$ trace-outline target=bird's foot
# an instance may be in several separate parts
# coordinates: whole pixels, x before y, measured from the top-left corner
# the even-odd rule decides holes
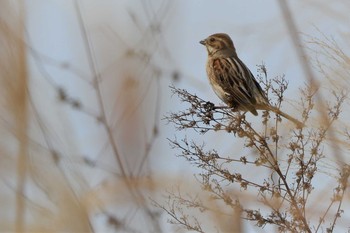
[[[204,109],[208,112],[209,111],[215,110],[216,106],[212,103],[208,101],[204,104],[203,105]]]

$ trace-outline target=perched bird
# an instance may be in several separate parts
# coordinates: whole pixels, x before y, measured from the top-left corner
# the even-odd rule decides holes
[[[206,69],[209,80],[212,87],[217,96],[230,107],[235,110],[250,111],[253,115],[258,115],[257,110],[270,110],[278,114],[295,123],[298,127],[302,127],[304,124],[275,107],[271,106],[266,96],[261,87],[245,64],[238,58],[234,45],[230,37],[224,33],[216,33],[199,42],[206,47],[208,53],[208,57],[206,65]]]

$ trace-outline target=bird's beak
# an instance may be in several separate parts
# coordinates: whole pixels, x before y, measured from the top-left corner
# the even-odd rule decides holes
[[[201,40],[199,43],[203,45],[206,45],[206,41],[205,40]]]

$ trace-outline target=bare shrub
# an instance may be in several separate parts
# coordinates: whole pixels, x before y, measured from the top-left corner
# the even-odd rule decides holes
[[[197,218],[185,213],[185,209],[197,209],[202,212],[230,216],[232,221],[240,223],[239,218],[254,223],[256,227],[275,226],[278,232],[317,232],[322,231],[333,232],[339,219],[345,211],[342,207],[348,184],[348,178],[350,174],[350,166],[341,161],[337,161],[339,165],[332,170],[332,175],[326,175],[322,165],[329,163],[329,159],[333,154],[328,145],[335,143],[328,138],[330,130],[334,134],[348,93],[337,89],[328,88],[324,93],[328,96],[325,109],[317,109],[315,104],[317,92],[322,91],[306,85],[300,90],[299,115],[306,127],[299,129],[294,128],[277,115],[264,111],[256,122],[249,121],[246,115],[250,113],[236,112],[229,108],[217,107],[213,104],[183,89],[171,87],[173,94],[189,107],[183,111],[170,113],[165,119],[180,131],[190,129],[200,134],[222,131],[244,141],[244,148],[236,148],[233,155],[223,156],[214,149],[208,149],[205,143],[199,143],[187,138],[169,140],[173,148],[178,152],[178,156],[199,168],[198,181],[201,185],[202,190],[209,195],[220,208],[216,209],[209,207],[204,200],[193,200],[176,192],[169,192],[168,201],[165,205],[157,204],[171,216],[171,222],[182,225],[186,228],[199,232],[209,232]],[[258,77],[259,81],[274,105],[279,108],[283,107],[285,92],[289,86],[284,76],[268,79],[265,65],[260,65],[259,69],[260,73]],[[231,227],[231,231],[220,229],[224,232],[240,232]],[[322,180],[329,184],[326,188],[321,186]],[[326,119],[320,116],[319,111],[325,111],[320,115],[326,115]],[[217,224],[218,229],[224,224]],[[309,204],[318,202],[317,206]],[[327,200],[327,204],[320,199]]]

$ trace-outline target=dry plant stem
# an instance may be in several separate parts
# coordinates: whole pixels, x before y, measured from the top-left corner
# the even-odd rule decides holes
[[[160,207],[162,209],[169,215],[179,224],[183,226],[188,230],[195,231],[201,233],[205,233],[200,226],[201,225],[197,222],[195,226],[190,225],[186,218],[182,216],[180,217],[179,217],[175,214],[175,209],[173,209],[174,211],[170,211],[166,208],[162,206],[160,206],[156,204],[156,206]]]
[[[264,147],[267,149],[272,160],[272,163],[269,159],[268,161],[272,167],[273,170],[277,173],[279,177],[282,181],[285,187],[287,193],[289,197],[291,204],[296,211],[298,215],[298,218],[302,221],[307,232],[311,232],[310,228],[305,217],[298,206],[296,199],[295,201],[295,196],[292,192],[286,179],[279,167],[278,162],[272,152],[265,139],[260,136],[254,129],[250,127],[250,129],[261,139],[259,140],[263,142]],[[255,145],[258,150],[260,150],[258,145]]]
[[[337,188],[335,188],[335,192],[331,202],[322,217],[320,218],[319,223],[317,227],[315,233],[316,231],[317,233],[320,228],[322,223],[325,219],[329,211],[335,202],[339,202],[337,209],[337,211],[335,215],[332,223],[330,227],[331,228],[327,228],[327,232],[333,232],[337,220],[340,216],[342,211],[340,209],[342,205],[346,189],[347,189],[348,185],[348,180],[350,173],[350,168],[347,164],[346,166],[344,166],[340,174],[340,178],[338,180],[339,183]]]
[[[101,91],[100,86],[99,84],[101,79],[98,72],[94,61],[93,58],[94,57],[91,44],[87,33],[78,2],[78,0],[76,0],[75,3],[76,10],[78,14],[79,23],[83,34],[83,38],[85,47],[88,54],[87,58],[88,58],[89,65],[92,70],[93,75],[94,79],[94,85],[93,85],[96,91],[97,97],[97,99],[99,103],[101,117],[101,121],[107,133],[110,144],[111,142],[112,149],[117,159],[119,168],[120,168],[122,176],[126,179],[128,177],[122,162],[120,154],[116,145],[114,137],[111,131],[106,117],[104,104]]]
[[[300,61],[308,79],[309,85],[313,88],[318,89],[315,78],[311,70],[309,62],[306,57],[306,54],[302,48],[301,43],[295,23],[290,11],[287,2],[284,0],[280,0],[282,1],[278,1],[282,10],[284,16],[295,46],[297,53],[298,51]],[[341,157],[340,151],[338,145],[334,142],[337,141],[333,130],[328,130],[329,126],[333,123],[328,121],[327,114],[325,110],[321,111],[323,120],[328,123],[327,131],[330,135],[330,138],[334,138],[331,148],[333,151],[333,155],[340,161],[344,161]],[[324,103],[321,93],[316,90],[315,93],[321,105],[322,109],[326,109]],[[338,214],[336,214],[334,221],[330,230],[333,231]],[[319,228],[321,223],[321,221],[317,228],[316,233]],[[342,198],[339,205],[339,209],[342,201]],[[328,208],[325,214],[330,210]],[[332,201],[331,205],[334,203]]]
[[[280,220],[280,221],[284,223],[283,225],[280,223],[274,222],[274,224],[277,224],[275,225],[283,227],[287,229],[288,229],[288,231],[292,232],[292,230],[290,224],[289,225],[287,221],[284,221],[284,217],[283,217],[277,207],[276,209],[272,204],[271,206],[269,199],[268,201],[265,195],[263,195],[264,203],[266,205],[274,211],[274,213],[276,213]]]
[[[16,99],[14,103],[16,105],[13,113],[16,118],[16,133],[19,143],[17,166],[17,175],[16,206],[15,231],[20,233],[25,231],[25,221],[26,207],[25,190],[27,175],[28,153],[28,142],[27,131],[28,123],[27,100],[27,81],[26,58],[26,49],[23,41],[13,40],[12,34],[3,33],[6,40],[12,40],[7,42],[14,50],[14,56],[8,58],[13,61],[12,64],[12,72],[14,72],[14,79],[15,87],[12,91]],[[17,19],[15,19],[13,23],[17,27],[16,31],[23,39],[25,30],[24,25],[25,14],[23,2],[19,2],[17,6],[20,12]],[[10,2],[9,0],[4,2]]]
[[[300,64],[302,67],[305,73],[308,80],[309,84],[312,88],[318,89],[318,85],[316,81],[315,77],[311,69],[305,52],[302,46],[298,31],[291,13],[286,0],[278,0],[281,9],[291,36],[297,53],[300,60]]]
[[[16,232],[25,232],[24,225],[24,216],[26,212],[25,202],[27,201],[23,197],[25,192],[25,188],[27,173],[27,166],[28,162],[27,153],[27,147],[28,143],[27,134],[27,116],[26,103],[23,103],[22,110],[16,117],[17,125],[17,132],[19,140],[18,162],[17,165],[18,182],[18,186],[16,194]],[[27,93],[25,89],[23,93]]]
[[[340,172],[339,184],[337,188],[335,189],[337,193],[335,194],[339,196],[333,197],[339,201],[339,202],[337,210],[337,213],[336,213],[332,223],[331,230],[333,231],[334,228],[337,220],[340,216],[342,211],[341,210],[342,203],[344,198],[345,192],[348,186],[348,181],[350,174],[350,167],[349,165],[345,165],[342,169],[341,174]],[[341,194],[338,193],[342,192],[341,193]]]
[[[302,46],[298,31],[292,15],[286,0],[279,0],[278,2],[282,11],[284,17],[295,47],[296,51],[298,54],[298,58],[300,59],[300,63],[306,75],[307,81],[308,79],[309,86],[315,90],[315,94],[318,100],[318,102],[321,106],[321,109],[325,109],[320,111],[323,121],[327,122],[327,114],[325,110],[326,108],[324,103],[325,103],[324,99],[321,93],[318,91],[319,87],[310,65],[303,47]],[[332,143],[331,149],[333,150],[333,154],[339,161],[343,161],[340,151],[336,143]],[[336,139],[335,133],[331,129],[329,132],[331,138]]]
[[[333,205],[334,204],[334,200],[332,200],[329,205],[322,217],[320,218],[319,223],[315,231],[315,233],[317,233],[319,229],[320,228],[322,223],[325,219],[325,218],[327,215],[329,211]]]
[[[139,176],[141,174],[142,168],[150,154],[151,149],[154,142],[155,141],[158,134],[158,125],[160,113],[160,102],[162,93],[161,92],[160,79],[158,76],[156,79],[157,84],[156,103],[155,107],[156,106],[154,118],[154,122],[151,139],[147,142],[144,154],[142,157],[143,157],[138,169],[135,169],[138,171],[136,175],[137,176]]]
[[[87,32],[81,11],[79,5],[78,0],[75,0],[75,7],[78,14],[79,25],[83,35],[84,44],[88,55],[87,57],[94,79],[93,81],[97,96],[98,104],[100,108],[100,121],[103,125],[107,134],[109,142],[112,148],[114,154],[118,162],[119,169],[120,169],[123,180],[135,201],[139,206],[143,206],[143,209],[146,213],[146,217],[148,217],[153,225],[156,232],[161,232],[161,229],[159,225],[155,220],[155,216],[152,212],[148,206],[141,204],[145,202],[145,198],[143,196],[139,191],[134,189],[134,187],[131,182],[131,177],[127,174],[131,174],[125,168],[119,151],[114,136],[106,115],[105,108],[101,91],[100,86],[101,76],[97,69],[96,64],[94,60],[93,47],[89,39],[89,36]]]
[[[273,161],[273,163],[271,163],[271,165],[274,171],[277,173],[279,177],[282,181],[284,185],[289,198],[292,206],[296,211],[298,215],[298,217],[303,223],[306,230],[306,231],[311,233],[311,231],[306,220],[305,215],[303,215],[299,207],[298,206],[297,202],[295,199],[295,194],[294,196],[285,177],[279,167],[278,162],[273,155],[272,151],[270,149],[267,144],[265,140],[264,139],[265,145],[263,146],[268,149],[270,156]]]
[[[206,170],[209,170],[219,177],[220,177],[224,180],[228,180],[231,181],[236,180],[236,182],[244,183],[246,186],[257,187],[260,189],[264,189],[267,190],[272,193],[273,191],[274,190],[265,187],[257,183],[249,181],[249,180],[243,178],[239,175],[231,173],[227,170],[223,170],[217,167],[217,164],[212,164],[210,159],[200,155],[198,154],[201,154],[196,152],[200,150],[203,149],[195,146],[197,145],[193,144],[192,145],[193,149],[197,150],[194,152],[183,146],[179,143],[176,141],[168,140],[177,148],[181,149],[189,156],[196,156],[201,163],[199,163],[194,162],[193,164],[197,165],[201,165],[202,162],[203,163],[207,166]],[[215,158],[216,160],[221,159],[225,159],[217,156]],[[274,169],[272,167],[265,165],[262,166],[272,169]],[[238,160],[235,161],[243,163],[241,162],[243,161]],[[250,163],[255,165],[255,163]],[[187,142],[184,143],[187,144]]]
[[[67,177],[66,173],[60,164],[61,157],[58,153],[53,144],[54,144],[51,140],[43,119],[41,118],[40,114],[33,101],[31,97],[32,96],[28,96],[28,101],[34,115],[34,119],[36,119],[39,126],[41,132],[42,132],[44,140],[51,156],[61,173],[67,184],[70,184],[70,179],[71,178]],[[94,229],[91,223],[89,218],[88,213],[84,212],[84,217],[87,222],[88,222],[90,231],[88,232],[94,232],[93,229]],[[40,181],[37,181],[35,176],[33,176],[34,181],[38,184],[38,187],[40,187]],[[74,196],[76,202],[80,204],[80,199],[75,195]],[[71,191],[72,194],[74,194],[76,193],[75,192],[71,186],[68,186]],[[46,192],[45,188],[43,191]]]
[[[108,138],[114,154],[118,162],[118,165],[122,175],[123,179],[126,183],[127,186],[131,193],[135,193],[132,190],[132,186],[129,180],[129,178],[125,169],[119,152],[112,132],[107,121],[104,104],[100,87],[99,83],[101,78],[100,77],[93,59],[94,57],[91,43],[90,42],[83,19],[83,17],[79,5],[78,0],[75,0],[75,7],[78,14],[79,25],[83,35],[82,38],[83,38],[85,47],[88,54],[87,58],[94,77],[94,88],[95,88],[100,109],[100,120],[103,125],[108,136]]]

